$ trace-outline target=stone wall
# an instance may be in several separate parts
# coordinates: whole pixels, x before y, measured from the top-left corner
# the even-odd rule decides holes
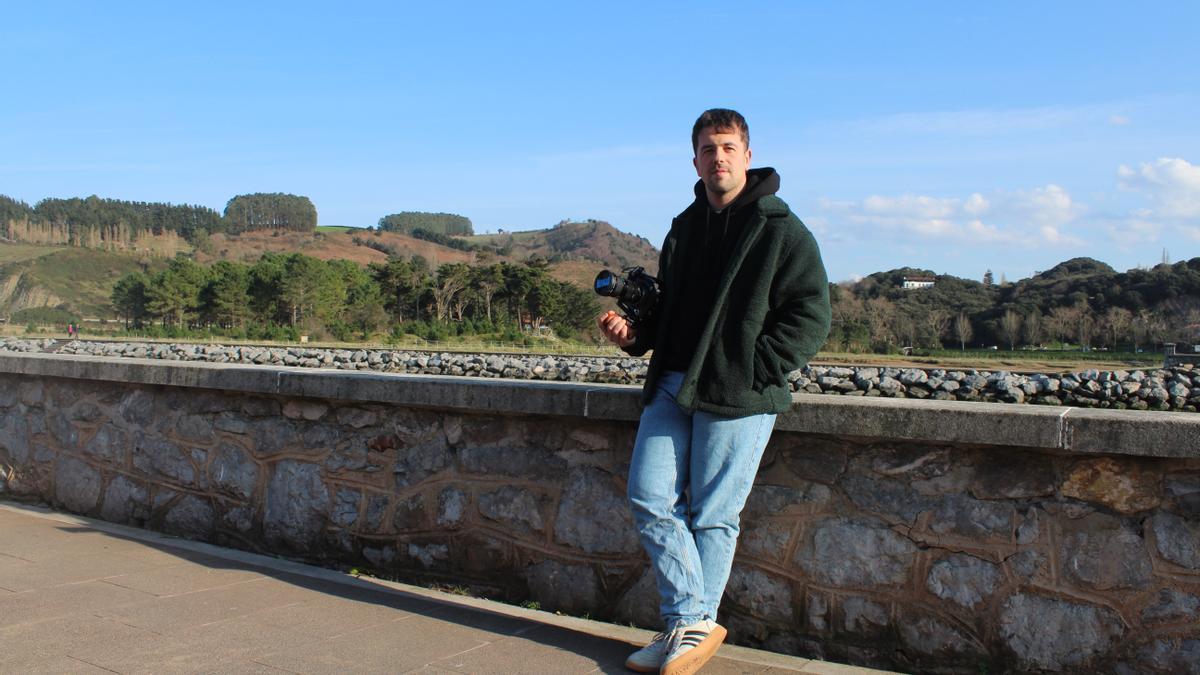
[[[404,580],[468,587],[478,593],[561,611],[655,627],[657,601],[623,496],[637,413],[637,389],[617,386],[496,381],[43,355],[0,355],[0,495],[241,548],[372,570]],[[1200,418],[1186,413],[1127,412],[799,395],[794,411],[780,417],[743,518],[743,534],[721,615],[735,642],[831,660],[920,672],[1198,672],[1200,654]]]

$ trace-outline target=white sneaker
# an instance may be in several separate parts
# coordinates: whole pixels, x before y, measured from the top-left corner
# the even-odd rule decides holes
[[[666,650],[667,654],[663,660],[660,672],[664,675],[683,675],[697,672],[714,654],[727,635],[727,630],[711,620],[703,620],[691,625],[678,627],[670,632]]]
[[[630,655],[625,662],[626,668],[640,673],[655,673],[659,672],[666,654],[666,650],[669,639],[669,633],[657,633],[648,645]]]

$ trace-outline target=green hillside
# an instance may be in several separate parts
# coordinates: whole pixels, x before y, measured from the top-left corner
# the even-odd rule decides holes
[[[658,252],[654,245],[644,238],[622,232],[606,222],[591,219],[580,222],[564,221],[549,229],[481,235],[463,238],[468,241],[497,251],[500,255],[521,261],[538,256],[552,264],[570,262],[591,261],[605,267],[616,269],[632,266],[641,266],[652,272],[657,269]]]
[[[40,246],[33,244],[12,243],[0,242],[0,266],[33,259],[54,253],[59,248],[55,247]]]
[[[163,260],[144,261],[134,255],[73,247],[43,247],[7,244],[0,244],[0,316],[28,307],[64,305],[79,316],[109,318],[115,317],[110,301],[112,288],[118,278],[128,273],[144,269],[157,270],[166,266]]]

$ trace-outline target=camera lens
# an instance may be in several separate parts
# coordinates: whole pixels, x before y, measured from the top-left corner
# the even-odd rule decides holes
[[[594,288],[597,294],[612,297],[618,297],[621,291],[621,278],[607,270],[602,270],[595,279],[594,284]]]

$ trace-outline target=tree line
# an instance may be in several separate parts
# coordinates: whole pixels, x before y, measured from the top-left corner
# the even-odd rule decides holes
[[[398,335],[406,332],[433,339],[452,334],[487,334],[518,335],[520,330],[550,329],[562,337],[576,336],[591,327],[600,307],[593,292],[551,278],[545,263],[513,264],[507,262],[473,267],[463,263],[444,264],[433,270],[421,256],[372,264],[365,268],[346,260],[325,261],[298,253],[266,253],[254,264],[219,261],[206,267],[180,255],[165,269],[152,275],[137,271],[118,279],[111,296],[113,306],[129,328],[156,327],[177,330],[217,330],[233,337],[279,337],[281,328],[285,334],[329,335],[340,340],[365,339],[382,330]]]
[[[473,234],[473,226],[469,219],[461,215],[446,213],[434,213],[410,211],[405,211],[384,216],[378,222],[378,230],[409,234],[417,230],[423,230],[430,235],[469,236]]]
[[[937,276],[933,288],[903,289],[905,276],[936,277],[931,271],[906,268],[873,274],[857,282],[831,286],[833,324],[827,350],[887,353],[903,347],[964,349],[969,347],[1040,348],[1052,344],[1113,350],[1156,349],[1166,342],[1194,343],[1200,340],[1200,258],[1118,273],[1109,266],[1088,258],[1076,258],[1017,283],[983,283],[947,275]]]
[[[231,233],[238,233],[254,230],[282,230],[308,232],[314,231],[317,225],[317,210],[308,197],[279,193],[256,193],[245,195],[238,195],[228,201],[224,213],[225,229]]]
[[[171,231],[194,243],[198,235],[225,232],[233,234],[257,230],[314,231],[318,222],[317,210],[309,197],[283,193],[254,193],[235,196],[228,201],[222,214],[205,206],[105,199],[94,195],[86,198],[44,199],[33,205],[0,194],[0,238],[20,239],[31,230],[46,233],[38,238],[39,243],[58,243],[89,247],[92,242],[118,236],[130,240],[146,231],[157,235]],[[466,244],[450,237],[473,234],[471,221],[463,215],[406,211],[385,216],[379,220],[378,230],[400,232],[461,248]]]
[[[103,199],[93,195],[87,198],[43,199],[32,207],[24,202],[0,194],[0,232],[7,238],[16,240],[21,229],[28,226],[40,227],[56,232],[58,242],[85,246],[97,231],[133,237],[147,231],[158,234],[169,231],[174,232],[189,240],[198,232],[220,231],[223,227],[221,215],[212,209],[202,206]]]

